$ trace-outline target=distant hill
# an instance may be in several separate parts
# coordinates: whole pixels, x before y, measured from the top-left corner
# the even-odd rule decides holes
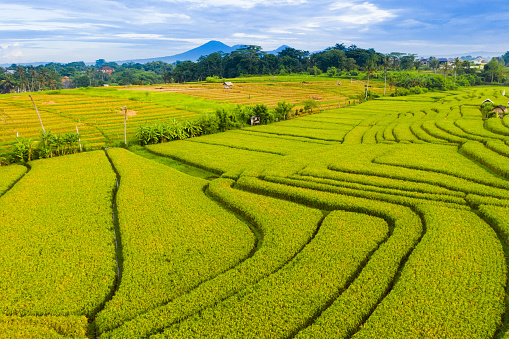
[[[206,56],[216,52],[230,53],[237,49],[243,45],[235,45],[231,47],[219,41],[210,41],[202,45],[183,53],[178,54],[171,56],[159,57],[155,58],[143,59],[139,59],[116,61],[119,65],[130,62],[142,64],[155,61],[162,61],[168,63],[173,63],[177,61],[187,61],[187,60],[196,62],[201,56]],[[283,45],[275,50],[271,51],[266,51],[266,53],[272,54],[276,54],[290,46]]]
[[[35,62],[33,63],[18,63],[15,65],[24,66],[32,66],[37,67],[37,66],[49,64],[51,62]],[[4,64],[0,64],[1,67],[5,67],[6,68],[10,67],[13,63],[6,63]]]
[[[136,59],[116,61],[115,62],[120,65],[131,62],[144,64],[149,62],[158,61],[162,61],[168,63],[173,63],[177,61],[186,61],[188,60],[196,62],[201,56],[206,56],[213,53],[218,52],[230,53],[243,46],[239,44],[233,46],[229,46],[219,41],[210,41],[200,46],[183,53],[170,56],[142,59]],[[266,51],[266,53],[273,54],[277,54],[289,46],[283,45],[272,51]],[[50,62],[36,62],[32,63],[22,63],[17,65],[26,66],[32,65],[35,66],[48,64]],[[0,66],[7,67],[11,66],[11,64],[1,64]],[[87,62],[86,65],[95,65],[95,62]]]

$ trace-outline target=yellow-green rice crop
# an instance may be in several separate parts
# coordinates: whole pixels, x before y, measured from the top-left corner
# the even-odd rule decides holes
[[[0,197],[4,193],[16,182],[27,172],[27,167],[19,165],[13,165],[9,166],[0,167]]]
[[[0,314],[23,316],[93,316],[102,306],[114,288],[116,276],[115,241],[111,213],[111,204],[116,177],[103,151],[98,151],[30,162],[31,169],[8,193],[0,197],[0,219],[2,223],[0,230],[0,263]]]
[[[507,268],[505,264],[504,253],[495,233],[485,222],[472,212],[424,205],[417,210],[423,214],[428,230],[411,255],[393,289],[372,314],[354,338],[485,338],[492,337],[500,324],[500,318],[504,310],[504,288],[507,278]]]
[[[298,204],[232,189],[233,180],[218,179],[211,182],[208,189],[210,194],[228,208],[238,213],[254,225],[261,236],[260,244],[253,256],[249,258],[237,266],[202,284],[187,294],[174,299],[168,303],[139,316],[113,331],[105,334],[100,338],[113,338],[140,337],[157,332],[193,314],[232,296],[269,275],[280,268],[290,260],[308,243],[315,233],[323,216],[321,212]]]
[[[117,204],[122,254],[120,283],[112,299],[106,303],[105,308],[97,315],[95,322],[101,333],[115,328],[143,313],[162,305],[192,290],[202,283],[241,263],[251,255],[255,245],[256,239],[249,227],[234,215],[203,194],[207,184],[206,180],[188,176],[174,169],[141,157],[123,149],[109,149],[108,155],[121,178],[116,200]]]

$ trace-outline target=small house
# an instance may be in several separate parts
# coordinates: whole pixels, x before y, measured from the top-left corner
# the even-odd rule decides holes
[[[250,124],[253,126],[254,125],[259,125],[260,123],[260,117],[252,116],[251,116],[250,120]]]
[[[502,119],[508,111],[506,107],[502,105],[498,105],[500,106],[495,107],[492,112],[496,114],[498,117]]]
[[[231,82],[224,82],[223,85],[225,89],[232,89],[233,85],[233,83]]]
[[[486,65],[486,61],[480,57],[473,60],[472,61],[473,65],[471,66],[474,68],[484,69],[484,65]]]
[[[489,103],[494,104],[494,102],[490,99],[489,98],[485,100],[480,104],[483,105],[486,103]]]
[[[106,67],[102,67],[98,69],[98,71],[109,75],[110,76],[113,74],[111,73],[115,70],[111,67],[107,66]]]
[[[61,80],[63,89],[70,89],[71,87],[71,82],[69,77],[68,76],[64,76]]]

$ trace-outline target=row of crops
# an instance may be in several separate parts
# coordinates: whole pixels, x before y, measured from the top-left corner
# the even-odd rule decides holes
[[[238,104],[245,105],[264,104],[274,108],[282,99],[301,108],[305,100],[317,102],[317,110],[329,110],[348,103],[353,103],[363,88],[363,82],[347,80],[342,84],[337,80],[321,81],[310,80],[299,83],[295,81],[268,83],[241,83],[232,90],[225,90],[221,84],[190,84],[183,87],[179,85],[167,85],[153,88],[139,87],[112,89],[99,89],[45,92],[32,95],[46,129],[56,133],[67,133],[78,129],[84,143],[90,148],[95,148],[124,140],[124,112],[123,107],[127,107],[127,139],[133,139],[136,130],[141,124],[165,121],[169,119],[193,119],[206,112],[213,112],[218,107],[224,107]],[[0,100],[0,150],[8,148],[14,143],[16,137],[33,138],[39,136],[41,126],[31,100],[27,94],[4,95]],[[374,82],[377,88],[372,90],[379,92],[383,91],[381,82]]]
[[[484,122],[477,107],[485,98],[507,102],[499,88],[481,87],[452,92],[383,99],[266,126],[255,127],[145,147],[149,152],[213,172],[221,177],[205,181],[123,149],[112,149],[34,161],[28,167],[12,166],[0,168],[0,218],[8,221],[1,230],[2,254],[1,276],[0,331],[14,337],[185,338],[193,337],[258,338],[499,338],[509,335],[508,265],[509,229],[508,135],[502,133],[506,121],[494,117]]]
[[[56,94],[46,93],[34,95],[34,100],[46,130],[50,130],[54,133],[63,133],[79,131],[82,140],[90,147],[101,146],[109,142],[124,140],[124,116],[126,112],[122,107],[127,107],[127,131],[129,138],[133,137],[137,128],[143,123],[163,120],[197,117],[198,113],[146,102],[110,97],[98,97],[73,94]],[[12,96],[2,97],[0,101],[0,147],[6,148],[15,140],[16,136],[30,138],[37,137],[41,129],[40,123],[33,104],[28,95],[21,94]]]
[[[180,93],[199,98],[236,104],[247,105],[262,103],[270,107],[275,107],[279,101],[284,100],[302,107],[302,102],[309,100],[315,100],[321,109],[332,109],[349,102],[353,103],[358,98],[359,94],[365,91],[365,81],[349,79],[331,79],[326,81],[320,80],[312,76],[304,76],[302,77],[269,77],[232,79],[234,85],[226,89],[221,83],[213,84],[206,83],[192,84],[168,84],[150,88],[151,91],[167,93]],[[380,81],[371,81],[371,91],[380,95],[384,92],[384,83]],[[143,91],[148,88],[143,86],[138,88],[134,87],[131,89]],[[387,86],[386,92],[389,93],[393,90]]]

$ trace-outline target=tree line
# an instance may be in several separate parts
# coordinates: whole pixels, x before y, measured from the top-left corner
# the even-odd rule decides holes
[[[360,71],[366,72],[383,71],[386,77],[388,71],[396,72],[401,71],[424,70],[453,75],[455,84],[458,76],[469,75],[469,84],[476,84],[482,82],[506,82],[508,69],[504,66],[509,63],[509,51],[499,58],[493,58],[485,67],[483,71],[473,68],[470,61],[457,58],[452,62],[444,62],[434,57],[430,57],[425,65],[413,54],[395,52],[386,54],[380,53],[371,48],[366,50],[353,45],[337,44],[322,51],[313,53],[288,47],[276,54],[266,53],[258,45],[244,45],[230,53],[216,52],[199,58],[196,62],[190,61],[177,62],[173,64],[157,61],[144,64],[136,63],[125,63],[121,65],[100,59],[93,65],[87,65],[83,62],[74,62],[66,64],[52,63],[35,67],[31,66],[12,65],[6,70],[0,67],[0,93],[32,91],[51,89],[111,85],[137,85],[180,82],[203,81],[209,78],[233,78],[250,75],[282,75],[300,73],[318,75],[325,72],[330,76],[357,76]],[[103,67],[108,67],[111,72],[104,72]]]
[[[126,63],[119,65],[114,62],[107,62],[103,59],[98,59],[95,65],[87,65],[83,62],[74,62],[65,64],[57,63],[50,63],[45,65],[33,66],[12,65],[6,69],[0,66],[0,93],[21,92],[30,92],[42,90],[52,90],[64,88],[93,87],[99,87],[105,84],[114,85],[129,85],[156,84],[164,82],[163,75],[168,71],[174,68],[175,65],[159,61],[152,62],[144,64],[134,63]],[[100,70],[104,67],[110,67],[113,72],[110,74]]]
[[[475,84],[480,83],[483,78],[485,82],[503,82],[507,77],[507,71],[504,60],[509,60],[509,52],[499,58],[493,58],[483,71],[474,68],[470,61],[456,58],[450,63],[431,56],[425,64],[414,54],[410,54],[395,52],[384,54],[371,49],[363,49],[353,45],[348,47],[343,44],[336,45],[312,54],[308,51],[288,47],[276,55],[263,52],[260,46],[252,45],[246,45],[230,53],[213,53],[207,56],[203,56],[196,62],[188,61],[177,63],[175,68],[165,73],[164,78],[165,82],[179,82],[202,81],[212,77],[225,78],[234,78],[249,75],[282,75],[300,73],[305,73],[315,75],[326,73],[330,76],[357,76],[361,70],[368,73],[379,70],[386,72],[413,71],[430,70],[435,74],[444,72],[455,76],[469,75],[470,83]]]

